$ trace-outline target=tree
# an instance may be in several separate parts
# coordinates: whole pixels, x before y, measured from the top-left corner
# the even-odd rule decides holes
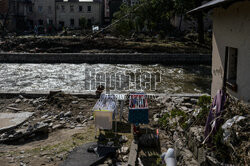
[[[188,0],[190,1],[184,0],[175,0],[174,3],[176,15],[177,14],[181,16],[181,18],[179,26],[179,30],[181,29],[181,25],[183,17],[187,12],[197,7],[202,5],[202,2],[205,0]],[[198,38],[199,43],[204,43],[204,25],[203,14],[202,12],[198,12],[193,15],[190,16],[192,17],[196,20],[197,24],[197,28]]]
[[[114,18],[113,22],[117,22],[115,21],[120,20],[115,27],[119,27],[120,29],[125,30],[125,28],[128,33],[135,32],[139,32],[146,27],[148,28],[146,28],[150,34],[160,32],[158,31],[163,31],[166,33],[168,33],[172,31],[173,27],[171,23],[173,4],[172,0],[141,0],[139,4],[133,6],[129,6],[125,4],[122,5],[119,11],[114,14]],[[120,30],[115,28],[115,29],[119,31]],[[128,27],[123,27],[126,25]],[[123,17],[126,16],[125,18]]]
[[[175,34],[176,31],[171,22],[172,19],[177,15],[181,17],[180,22],[178,29],[181,30],[182,22],[184,16],[188,16],[185,14],[192,9],[202,4],[203,0],[188,0],[190,1],[184,0],[140,0],[139,4],[133,6],[129,6],[125,4],[121,5],[120,11],[119,11],[114,14],[114,18],[113,22],[117,22],[117,20],[121,20],[113,27],[115,28],[117,33],[130,35],[130,33],[139,32],[143,29],[147,29],[149,34],[159,34],[160,31],[166,34]],[[194,15],[188,15],[193,19],[195,19],[197,23],[197,27],[198,39],[200,43],[204,43],[204,30],[203,13],[199,12]]]
[[[203,13],[201,12],[197,12],[196,15],[197,20],[197,24],[198,28],[197,26],[198,37],[199,43],[202,43],[203,45],[204,41],[204,26]],[[195,0],[195,3],[196,7],[202,5],[202,0]]]
[[[0,23],[1,37],[4,38],[6,34],[7,28],[9,22],[9,18],[10,8],[8,7],[6,12],[4,12],[0,13]]]

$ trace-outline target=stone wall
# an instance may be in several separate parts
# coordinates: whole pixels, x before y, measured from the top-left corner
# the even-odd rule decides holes
[[[0,53],[0,63],[96,63],[119,64],[165,64],[178,65],[201,64],[211,64],[211,56],[203,54],[175,54],[153,53],[90,53],[39,53],[35,54],[29,53]]]

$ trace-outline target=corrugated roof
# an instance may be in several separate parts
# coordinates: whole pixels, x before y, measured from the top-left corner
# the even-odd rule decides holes
[[[187,13],[189,13],[202,10],[209,9],[220,6],[222,5],[231,3],[236,1],[238,0],[213,0],[209,2],[204,4],[203,5],[192,10]]]

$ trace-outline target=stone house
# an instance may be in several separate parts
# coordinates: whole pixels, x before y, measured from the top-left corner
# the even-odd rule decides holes
[[[43,26],[45,27],[50,25],[54,25],[56,21],[55,14],[55,0],[32,0],[32,6],[29,10],[32,14],[30,18],[30,22],[32,25]]]
[[[237,98],[245,102],[250,102],[250,59],[250,30],[250,1],[246,0],[236,1],[238,0],[213,0],[191,11],[192,12],[213,9],[212,20],[213,18],[213,38],[212,42],[213,46],[212,57],[212,82],[211,95],[214,96],[218,89],[225,89],[228,93]]]
[[[0,0],[0,22],[2,26],[3,23],[5,18],[7,13],[8,13],[9,5],[9,0]]]
[[[4,14],[7,13],[8,9],[9,0],[0,0],[0,14]]]
[[[56,0],[56,27],[58,28],[65,27],[76,28],[80,28],[79,22],[81,17],[84,17],[89,25],[102,25],[103,11],[103,4],[101,0]]]
[[[28,23],[27,25],[28,18],[30,15],[31,14],[29,10],[32,5],[32,1],[30,0],[0,0],[0,13],[3,12],[3,14],[6,13],[4,14],[8,13],[8,30],[13,31],[19,30],[20,31],[27,29]]]

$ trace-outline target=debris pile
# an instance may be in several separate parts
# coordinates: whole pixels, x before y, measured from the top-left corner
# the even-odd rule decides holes
[[[176,154],[178,164],[183,165],[210,164],[214,165],[229,164],[237,164],[244,165],[250,162],[249,153],[249,146],[250,148],[249,139],[250,135],[249,130],[249,118],[250,106],[235,99],[228,95],[224,108],[222,117],[223,121],[222,125],[215,135],[212,136],[212,144],[204,144],[204,119],[206,119],[208,114],[209,108],[208,98],[204,97],[197,99],[192,98],[170,97],[157,98],[158,103],[163,103],[166,107],[159,113],[155,112],[153,116],[154,122],[151,124],[155,127],[159,126],[165,134],[161,134],[161,143],[163,146],[162,151],[166,152],[166,148],[170,148],[174,147]]]
[[[122,39],[111,36],[105,36],[90,38],[79,36],[78,37],[74,36],[67,36],[59,37],[61,36],[45,37],[28,37],[22,36],[14,38],[7,38],[3,41],[1,41],[0,48],[0,52],[16,52],[39,53],[89,53],[93,52],[98,53],[133,53],[137,52],[144,53],[157,53],[161,52],[168,53],[204,53],[206,54],[211,52],[211,50],[206,48],[202,48],[195,45],[187,42],[171,41],[161,41],[157,42],[149,40],[150,41],[139,41],[141,42],[126,39]]]
[[[0,142],[7,143],[13,143],[13,141],[20,141],[20,143],[28,140],[42,136],[42,137],[48,135],[49,132],[52,132],[58,129],[65,128],[73,129],[77,127],[81,127],[86,126],[87,122],[93,120],[93,117],[90,111],[95,101],[95,99],[87,99],[89,100],[82,99],[66,94],[62,92],[59,92],[48,96],[47,98],[27,99],[23,97],[19,97],[19,98],[14,100],[16,101],[7,105],[6,110],[2,109],[1,112],[4,111],[4,113],[9,115],[14,114],[19,114],[23,113],[21,107],[25,109],[30,111],[31,115],[21,123],[13,126],[9,129],[1,132],[0,137]],[[18,113],[15,111],[18,110]]]

